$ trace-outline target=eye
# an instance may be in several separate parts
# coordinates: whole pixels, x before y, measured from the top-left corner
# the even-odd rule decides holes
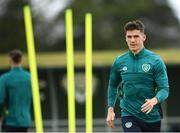
[[[131,38],[133,37],[128,35],[127,38]]]
[[[139,35],[135,35],[134,38],[139,38]]]

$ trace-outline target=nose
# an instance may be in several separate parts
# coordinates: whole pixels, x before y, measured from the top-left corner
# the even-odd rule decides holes
[[[135,40],[135,38],[133,37],[129,40],[132,42],[136,41]]]

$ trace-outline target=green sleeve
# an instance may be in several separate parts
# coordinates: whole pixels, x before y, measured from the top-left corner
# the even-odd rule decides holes
[[[117,97],[118,93],[118,89],[117,89],[119,84],[121,80],[119,72],[117,70],[117,65],[116,61],[118,60],[115,60],[111,67],[109,80],[108,89],[108,106],[110,107],[114,107],[115,105],[115,104]]]
[[[157,90],[156,97],[158,101],[158,103],[162,102],[163,101],[168,97],[169,93],[169,85],[168,81],[167,70],[165,65],[163,61],[161,60],[163,59],[158,59],[157,61],[156,59],[155,70],[155,81],[157,85]]]
[[[0,117],[1,117],[3,110],[3,106],[5,98],[5,79],[2,75],[0,78]]]

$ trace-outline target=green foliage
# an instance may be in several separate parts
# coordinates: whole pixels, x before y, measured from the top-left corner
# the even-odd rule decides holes
[[[87,0],[85,1],[75,0],[72,6],[75,16],[75,25],[77,25],[83,29],[84,17],[85,12],[92,12],[93,16],[93,38],[94,46],[93,44],[94,49],[102,50],[103,49],[123,49],[127,47],[125,43],[123,27],[126,22],[137,19],[141,19],[145,23],[146,27],[146,32],[148,36],[147,43],[147,47],[155,48],[164,47],[178,47],[179,38],[178,33],[179,35],[179,25],[178,21],[173,14],[171,9],[170,9],[165,1],[160,1],[150,0],[146,1],[142,0],[102,0],[98,1],[92,0]],[[84,43],[84,35],[82,35],[77,39],[81,41],[78,44],[80,48]],[[169,30],[172,31],[169,37],[167,34]],[[174,44],[174,46],[171,45]]]
[[[33,16],[33,23],[35,39],[36,49],[38,51],[65,51],[66,47],[65,32],[63,28],[65,28],[65,16],[64,11],[68,8],[72,8],[73,12],[74,30],[74,50],[84,50],[85,38],[85,27],[84,29],[85,21],[85,13],[91,12],[93,16],[93,50],[104,50],[125,49],[127,48],[124,36],[125,36],[123,28],[124,24],[128,21],[137,19],[141,19],[145,23],[146,27],[147,39],[146,46],[150,48],[179,47],[180,36],[180,30],[179,23],[177,19],[174,15],[171,9],[167,4],[168,3],[164,0],[102,0],[72,0],[69,5],[63,11],[59,12],[59,15],[54,19],[47,21],[40,15],[38,13],[32,12]],[[26,52],[26,43],[24,27],[23,12],[23,6],[27,2],[19,0],[7,0],[7,8],[4,14],[0,18],[0,35],[1,47],[0,52],[6,52],[14,48],[19,48]],[[61,35],[57,32],[61,30]],[[61,28],[57,30],[60,25]]]
[[[0,46],[1,46],[0,50],[1,54],[3,52],[8,52],[13,49],[16,48],[18,48],[24,51],[26,50],[26,44],[24,28],[24,23],[22,9],[23,5],[26,3],[20,0],[7,0],[6,3],[6,8],[7,8],[5,12],[0,18]]]

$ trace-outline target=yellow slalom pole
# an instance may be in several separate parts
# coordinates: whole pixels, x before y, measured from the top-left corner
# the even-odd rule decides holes
[[[92,78],[92,15],[89,13],[87,13],[85,17],[85,60],[86,66],[85,64],[86,68],[85,70],[86,78],[86,132],[92,132],[93,130],[93,118],[92,109],[93,111],[92,104],[92,83],[93,85]]]
[[[68,97],[68,124],[69,132],[76,132],[75,111],[75,98],[74,81],[74,60],[73,43],[73,24],[72,15],[72,11],[71,9],[67,9],[65,13],[66,27],[66,45],[67,67],[67,75]]]
[[[24,9],[25,28],[26,32],[26,36],[28,51],[28,58],[30,66],[31,78],[32,89],[33,99],[34,110],[35,118],[36,131],[39,132],[43,132],[42,116],[40,100],[39,92],[38,77],[37,70],[36,57],[35,53],[33,33],[32,22],[30,7],[29,6],[25,6]]]

